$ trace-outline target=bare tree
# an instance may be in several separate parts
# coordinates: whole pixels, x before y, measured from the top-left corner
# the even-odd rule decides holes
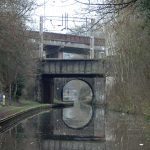
[[[33,1],[17,0],[12,1],[10,0],[2,0],[1,3],[0,8],[1,6],[0,13],[0,83],[1,81],[3,87],[3,91],[8,95],[9,99],[14,95],[14,98],[18,90],[18,79],[22,76],[23,78],[28,76],[32,71],[32,55],[31,44],[29,40],[26,36],[26,28],[25,23],[27,16],[28,11],[32,9],[32,7]]]
[[[105,0],[103,1],[99,0],[95,2],[95,0],[88,0],[84,2],[83,2],[79,0],[74,0],[77,2],[81,4],[86,6],[84,10],[85,10],[85,15],[90,14],[90,18],[92,15],[94,19],[95,17],[95,22],[90,26],[88,30],[92,30],[90,29],[96,26],[95,30],[96,30],[107,24],[109,22],[110,22],[116,18],[125,8],[132,7],[134,6],[135,8],[138,4],[138,0]]]
[[[109,33],[106,35],[107,45],[110,50],[112,55],[106,58],[110,58],[112,66],[111,74],[114,78],[115,83],[109,96],[110,96],[109,102],[111,107],[118,110],[129,112],[145,112],[145,110],[148,110],[149,100],[150,78],[150,53],[149,49],[150,33],[150,0],[110,0],[106,1],[104,0],[102,4],[101,1],[96,1],[88,0],[83,2],[79,0],[75,1],[79,3],[87,6],[86,9],[86,13],[91,13],[89,14],[97,17],[93,27],[96,25],[97,29],[103,25],[105,25],[105,31]]]
[[[108,24],[108,28],[105,29],[108,33],[108,36],[110,51],[113,52],[111,59],[112,66],[113,68],[111,73],[115,80],[115,83],[112,89],[110,96],[110,106],[120,110],[126,111],[133,112],[145,113],[148,109],[149,101],[148,103],[149,96],[150,80],[150,73],[149,69],[150,59],[149,42],[150,38],[149,34],[150,28],[148,24],[149,20],[146,16],[144,12],[138,7],[135,9],[134,7],[130,7],[125,9],[124,10],[117,19],[113,20],[112,24]],[[145,10],[146,12],[149,10]]]

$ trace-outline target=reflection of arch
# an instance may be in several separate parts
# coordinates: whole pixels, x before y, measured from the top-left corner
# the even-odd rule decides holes
[[[71,129],[78,130],[85,129],[83,128],[87,127],[92,123],[94,115],[95,115],[95,109],[93,107],[95,106],[91,105],[87,105],[91,107],[91,111],[92,111],[91,117],[89,118],[88,122],[87,122],[83,125],[79,127],[72,127],[70,126],[64,121],[63,116],[63,111],[62,109],[61,116],[62,120],[64,124],[65,125],[69,128]]]
[[[60,90],[61,94],[61,99],[63,102],[63,90],[68,83],[75,80],[79,81],[77,80],[84,82],[86,85],[87,83],[87,85],[90,89],[92,93],[92,99],[94,99],[94,94],[95,96],[94,89],[94,85],[93,84],[95,83],[92,84],[90,80],[92,79],[87,78],[70,78],[72,79],[67,79],[67,80],[64,84],[63,82],[63,86],[61,88],[61,92]],[[94,80],[92,80],[92,81],[93,81]]]

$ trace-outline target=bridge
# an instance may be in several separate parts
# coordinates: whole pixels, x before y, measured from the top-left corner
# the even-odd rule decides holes
[[[63,86],[67,83],[65,82],[71,79],[78,79],[84,81],[89,84],[92,89],[94,97],[97,99],[96,96],[96,90],[98,89],[94,89],[99,86],[97,84],[105,86],[103,85],[105,84],[100,82],[105,82],[105,63],[103,59],[99,59],[94,57],[100,52],[104,53],[103,47],[105,46],[105,41],[104,39],[87,37],[82,36],[62,34],[54,33],[43,32],[42,39],[41,38],[41,34],[40,36],[39,32],[33,31],[28,32],[28,34],[31,40],[32,39],[38,42],[40,46],[43,45],[40,48],[40,54],[42,51],[42,59],[40,59],[39,66],[40,66],[38,80],[38,94],[37,99],[42,102],[47,103],[53,103],[56,91],[59,88],[61,92],[57,95],[62,95],[61,94],[63,90]],[[82,57],[70,59],[65,59],[63,55],[63,53],[78,54],[80,54]],[[58,78],[61,86],[57,87],[58,83],[56,87],[56,79],[58,82]]]
[[[47,59],[43,59],[41,63],[41,70],[42,74],[48,74],[52,77],[69,77],[67,76],[73,77],[71,76],[76,77],[80,76],[84,77],[86,76],[93,77],[103,77],[104,75],[104,62],[103,60],[95,59],[57,59],[45,58]]]
[[[61,34],[57,33],[43,32],[41,37],[41,33],[40,35],[39,32],[35,31],[29,31],[28,30],[27,35],[30,39],[36,40],[36,41],[41,44],[41,41],[44,46],[43,45],[43,50],[45,51],[47,56],[46,57],[56,58],[60,57],[58,55],[57,57],[58,51],[61,52],[72,53],[89,55],[90,54],[90,50],[92,47],[93,46],[95,50],[95,53],[100,52],[104,52],[103,48],[105,45],[105,39],[101,38],[93,38],[86,36],[80,36],[68,34]]]
[[[90,41],[91,37],[87,36],[82,36],[67,34],[54,33],[48,32],[43,32],[44,45],[45,44],[55,45],[57,46],[61,44],[65,44],[67,47],[67,44],[72,47],[72,43],[76,43],[78,45],[82,44],[85,45],[89,46],[90,45]],[[28,31],[27,34],[28,37],[30,37],[30,39],[39,39],[41,38],[40,35],[38,31]],[[94,41],[94,45],[98,47],[101,46],[105,46],[105,39],[103,38],[93,38],[95,39]]]

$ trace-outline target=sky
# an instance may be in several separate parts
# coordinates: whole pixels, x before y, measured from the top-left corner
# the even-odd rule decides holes
[[[32,16],[32,21],[29,26],[33,30],[39,31],[40,21],[40,16],[44,16],[43,19],[44,19],[43,24],[44,30],[42,31],[52,32],[67,33],[71,31],[71,29],[76,28],[82,25],[83,24],[89,24],[86,22],[92,22],[92,19],[97,17],[93,13],[87,14],[85,16],[85,8],[88,6],[77,2],[76,1],[76,0],[36,0],[37,4],[41,6],[38,7],[33,11]],[[77,0],[79,1],[85,3],[89,3],[87,2],[91,1],[91,3],[101,3],[105,1],[106,0]],[[70,17],[78,17],[78,19],[72,18]]]
[[[82,5],[78,3],[74,1],[76,0],[37,0],[37,5],[43,5],[39,7],[32,13],[32,17],[33,21],[31,26],[36,30],[40,29],[39,28],[40,16],[44,16],[44,30],[47,31],[55,31],[53,32],[61,31],[59,32],[66,30],[66,25],[68,28],[72,28],[74,26],[78,25],[77,20],[73,19],[72,18],[72,22],[70,21],[66,22],[65,19],[68,15],[68,20],[69,20],[69,17],[82,17],[78,15],[83,11],[81,11],[83,6],[84,5]],[[59,16],[57,17],[52,17],[54,16]]]
[[[74,1],[76,0],[37,0],[38,5],[39,4],[43,4],[44,3],[46,4],[42,6],[42,7],[37,10],[39,14],[36,15],[44,15],[49,16],[56,15],[60,15],[66,12],[66,13],[70,13],[70,15],[73,15],[75,12],[75,8],[76,10],[78,6],[79,8],[79,4],[76,2]]]

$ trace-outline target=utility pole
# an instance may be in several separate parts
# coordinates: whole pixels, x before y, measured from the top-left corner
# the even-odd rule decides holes
[[[94,36],[90,36],[90,59],[94,59]]]
[[[43,16],[40,16],[40,30],[39,35],[40,33],[40,39],[39,52],[39,58],[42,59],[43,55]]]
[[[94,19],[91,19],[91,30],[90,43],[90,59],[94,59],[95,55],[94,57],[94,38],[93,34],[92,27],[95,21]]]

